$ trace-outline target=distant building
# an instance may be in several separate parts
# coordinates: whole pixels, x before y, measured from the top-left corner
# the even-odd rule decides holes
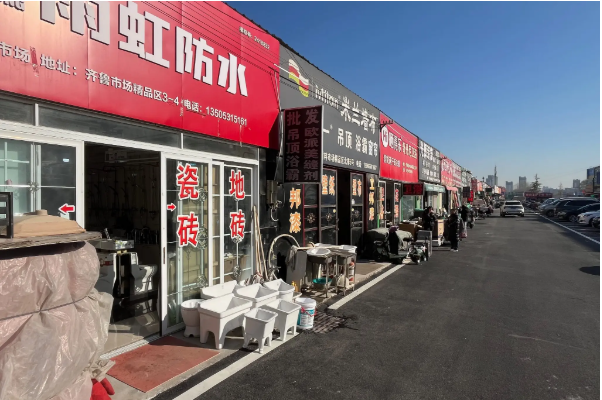
[[[557,189],[545,186],[543,186],[542,191],[546,193],[553,193],[557,191]]]
[[[497,176],[493,175],[488,175],[486,182],[489,186],[493,187],[498,185],[498,181]]]
[[[576,189],[580,189],[580,184],[582,182],[578,179],[573,179],[573,181],[572,188]]]
[[[514,186],[512,181],[506,181],[505,185],[506,189],[506,193],[507,192],[509,193],[514,191]]]
[[[527,178],[525,177],[520,177],[519,175],[519,185],[518,189],[519,191],[523,191],[527,190]]]

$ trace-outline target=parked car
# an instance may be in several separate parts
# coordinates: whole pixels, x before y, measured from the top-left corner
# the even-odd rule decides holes
[[[583,213],[578,216],[578,220],[579,224],[588,225],[594,226],[593,225],[593,219],[600,216],[600,212],[599,210],[597,211],[592,211]]]
[[[539,213],[543,215],[545,215],[549,217],[553,217],[554,215],[554,208],[562,201],[572,199],[585,199],[582,197],[568,197],[566,198],[562,198],[556,199],[546,204],[542,205],[538,208]]]
[[[586,205],[577,209],[569,210],[565,210],[558,212],[556,216],[560,219],[567,220],[574,222],[578,222],[580,214],[583,214],[588,212],[599,211],[600,209],[600,203],[594,203],[592,204]]]
[[[600,224],[600,217],[598,216],[593,218],[591,223],[594,228],[598,228],[599,230]]]
[[[597,199],[589,198],[575,198],[571,199],[561,200],[554,208],[554,215],[557,216],[560,212],[578,209],[584,206],[596,203],[599,204],[599,202]]]
[[[524,207],[521,203],[520,201],[506,201],[500,210],[500,214],[503,218],[507,215],[518,215],[522,217],[524,217]]]

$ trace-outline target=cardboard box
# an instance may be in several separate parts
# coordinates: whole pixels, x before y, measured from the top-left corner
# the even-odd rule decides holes
[[[400,223],[398,227],[399,227],[399,230],[407,232],[409,232],[412,236],[415,241],[417,233],[417,232],[423,228],[420,225],[416,224]]]
[[[436,220],[435,222],[435,226],[436,228],[433,233],[433,237],[439,237],[443,236],[444,232],[444,228],[445,220]],[[436,231],[436,235],[435,233]]]

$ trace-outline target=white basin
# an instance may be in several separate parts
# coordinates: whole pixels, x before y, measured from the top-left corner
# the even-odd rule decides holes
[[[203,288],[201,291],[201,298],[206,299],[211,299],[219,297],[230,294],[232,294],[237,285],[237,281],[230,281],[223,284],[219,284],[208,287]]]
[[[296,325],[301,307],[300,305],[284,300],[276,300],[261,307],[264,309],[276,313],[277,315],[275,326],[280,331],[280,338],[282,341],[286,341],[288,331],[292,328],[292,334],[295,335],[296,331]]]
[[[243,347],[247,347],[249,342],[253,338],[257,339],[258,343],[259,353],[263,353],[264,344],[270,346],[271,342],[272,334],[277,316],[276,312],[259,308],[256,308],[245,314],[245,330]]]
[[[198,311],[200,319],[200,339],[201,343],[207,343],[209,332],[213,332],[215,339],[215,345],[216,349],[221,349],[224,345],[226,334],[236,328],[244,326],[244,314],[252,309],[252,302],[241,298],[236,297],[232,294],[227,295],[204,301],[198,305]]]
[[[249,286],[241,287],[240,286],[235,289],[235,296],[252,302],[252,308],[256,308],[274,300],[279,296],[279,292],[262,286],[261,284],[257,283]]]
[[[341,250],[347,251],[355,253],[357,248],[356,246],[346,245],[342,245],[341,248]]]
[[[268,282],[264,282],[263,286],[269,289],[274,290],[279,292],[278,298],[283,300],[292,301],[293,297],[294,287],[291,285],[285,282],[280,279]]]
[[[330,249],[318,247],[314,247],[314,248],[307,250],[307,254],[313,256],[320,256],[325,257],[331,254]]]

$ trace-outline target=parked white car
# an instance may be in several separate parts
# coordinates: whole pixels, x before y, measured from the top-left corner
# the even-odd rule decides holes
[[[587,225],[592,225],[592,219],[596,217],[600,217],[600,211],[590,211],[592,212],[587,212],[579,215],[578,223],[580,224]]]
[[[518,215],[522,217],[524,217],[524,207],[520,201],[512,200],[508,200],[501,206],[500,210],[500,214],[503,218],[507,215]]]

